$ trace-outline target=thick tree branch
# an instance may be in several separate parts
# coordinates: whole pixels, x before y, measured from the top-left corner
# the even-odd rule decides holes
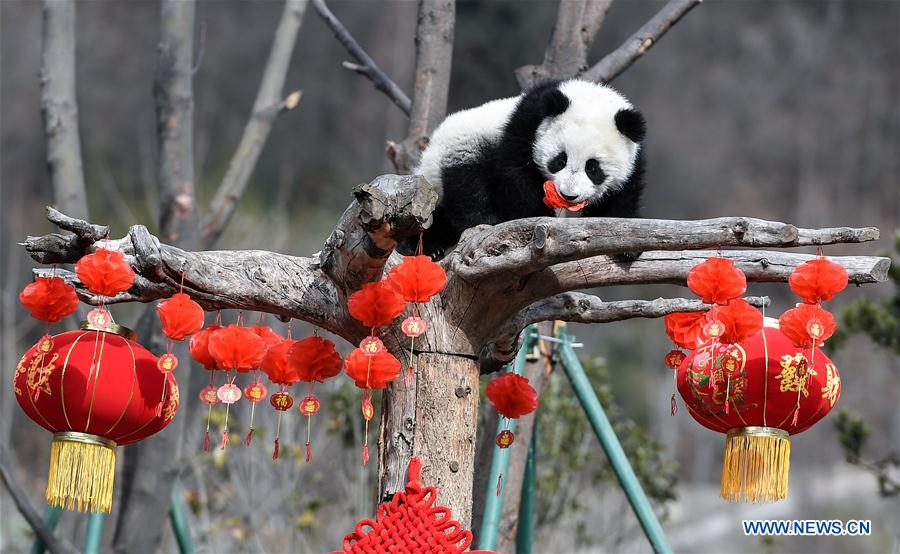
[[[296,90],[283,99],[283,89],[298,34],[308,2],[304,0],[286,0],[260,84],[250,117],[246,124],[238,146],[230,162],[226,173],[201,224],[201,245],[205,248],[211,247],[221,235],[236,209],[237,204],[244,193],[255,166],[268,138],[272,126],[277,116],[296,107],[300,100],[301,92]]]
[[[699,4],[702,0],[670,0],[660,11],[614,51],[606,56],[582,75],[583,78],[598,82],[609,82],[621,73],[658,42],[663,35],[689,11]]]
[[[318,14],[332,31],[337,39],[358,63],[344,62],[344,67],[361,75],[370,80],[376,89],[383,93],[408,116],[410,116],[412,103],[408,96],[399,87],[374,61],[352,36],[340,20],[336,18],[326,5],[324,0],[313,0],[313,4]]]
[[[560,2],[555,23],[548,46],[545,51],[543,63],[539,66],[529,65],[518,68],[515,72],[518,83],[522,89],[526,89],[546,79],[573,77],[588,69],[587,58],[595,37],[613,0],[569,0]]]
[[[728,246],[757,247],[789,247],[864,242],[878,239],[879,233],[877,228],[847,228],[801,229],[788,224],[744,217],[725,217],[713,219],[690,221],[610,218],[535,218],[516,220],[496,225],[476,234],[452,254],[451,263],[456,273],[465,279],[480,280],[506,275],[532,273],[537,269],[564,262],[604,254],[619,254],[653,249],[674,250]]]
[[[427,145],[429,136],[445,117],[450,80],[455,21],[455,0],[419,0],[418,19],[416,35],[416,60],[414,93],[410,116],[408,137],[400,143],[388,142],[387,155],[399,173],[408,173],[416,166],[423,150]]]
[[[62,211],[78,218],[87,219],[88,215],[79,133],[75,78],[75,0],[45,0],[43,11],[41,82],[41,102],[47,151],[47,162],[56,205]]]

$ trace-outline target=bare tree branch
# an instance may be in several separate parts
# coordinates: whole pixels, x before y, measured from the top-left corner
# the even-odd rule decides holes
[[[389,142],[387,152],[389,158],[399,173],[408,173],[414,168],[428,142],[428,137],[440,123],[446,114],[451,69],[455,22],[455,0],[420,0],[416,36],[416,56],[415,85],[408,136],[400,144]]]
[[[238,146],[231,160],[227,171],[213,199],[201,225],[201,245],[206,248],[211,247],[222,234],[246,188],[259,157],[267,141],[272,125],[278,115],[297,106],[301,95],[300,91],[294,91],[282,100],[284,84],[291,60],[298,33],[308,2],[304,0],[286,0],[252,110],[250,117],[246,124]]]
[[[663,35],[689,11],[699,4],[702,0],[670,0],[660,11],[614,51],[606,56],[582,75],[583,78],[598,82],[609,82],[625,70],[640,57],[646,53]]]
[[[569,0],[559,2],[556,22],[551,35],[550,41],[545,51],[543,63],[539,66],[529,65],[518,68],[515,72],[518,83],[522,89],[526,89],[546,79],[574,77],[588,69],[587,58],[595,37],[613,0]]]
[[[78,218],[87,219],[88,215],[79,132],[75,79],[75,0],[44,0],[43,17],[41,80],[41,101],[47,152],[47,160],[55,202],[60,210]]]
[[[313,0],[313,4],[318,14],[330,28],[339,42],[346,48],[348,52],[358,63],[344,62],[343,67],[362,75],[371,81],[375,88],[384,94],[408,116],[410,116],[412,103],[408,96],[399,87],[376,63],[352,36],[340,20],[336,18],[326,5],[324,0]]]

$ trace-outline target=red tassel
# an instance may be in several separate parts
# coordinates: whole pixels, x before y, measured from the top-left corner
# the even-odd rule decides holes
[[[210,435],[208,429],[205,434],[204,441],[204,445],[203,449],[205,453],[210,451]]]
[[[363,465],[367,465],[369,461],[369,449],[367,445],[365,445],[363,449]]]
[[[225,450],[227,446],[229,443],[229,436],[227,430],[223,430],[222,434],[221,449],[221,450]]]
[[[501,492],[502,488],[502,474],[501,472],[498,476],[498,480],[496,488],[495,496],[499,496]]]
[[[411,387],[413,379],[413,370],[412,366],[409,366],[407,372],[405,376],[405,380],[404,382],[407,389]]]
[[[311,446],[309,441],[307,441],[306,444],[306,462],[309,463],[311,462],[311,454],[312,454],[311,450]]]
[[[792,420],[792,422],[791,426],[793,427],[797,426],[798,422],[799,414],[799,404],[795,409]]]
[[[279,444],[279,440],[277,437],[274,441],[274,450],[272,456],[272,460],[277,460],[279,457],[279,451],[280,447]]]
[[[675,395],[674,392],[671,396],[670,403],[670,416],[675,416],[675,415],[677,411],[677,404]]]
[[[162,415],[163,403],[164,402],[160,401],[156,408],[155,415],[155,417],[159,417]]]
[[[255,429],[251,427],[248,432],[243,441],[244,446],[245,445],[250,445],[252,441],[252,437],[254,430]]]

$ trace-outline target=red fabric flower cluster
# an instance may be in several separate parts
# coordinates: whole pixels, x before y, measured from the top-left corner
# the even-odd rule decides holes
[[[422,255],[404,257],[403,261],[392,269],[387,279],[391,286],[408,302],[428,302],[430,298],[442,290],[446,283],[446,273],[440,265],[431,260],[430,256]]]
[[[189,348],[192,358],[207,369],[212,371],[220,369],[215,359],[209,351],[209,340],[212,334],[218,330],[222,329],[222,325],[209,325],[193,335],[189,343]]]
[[[534,411],[538,406],[538,398],[537,393],[526,378],[514,373],[505,373],[490,381],[486,388],[486,395],[499,414],[505,417],[514,419]]]
[[[350,315],[367,327],[377,327],[388,324],[407,308],[404,299],[386,280],[364,284],[361,289],[353,293],[348,300],[348,308]]]
[[[706,340],[703,329],[706,322],[707,312],[677,312],[669,314],[664,317],[664,321],[668,337],[678,346],[690,350],[694,350]]]
[[[316,336],[312,336],[296,342],[288,352],[288,359],[289,365],[300,381],[309,382],[321,382],[340,373],[342,365],[342,360],[332,341]]]
[[[726,258],[710,257],[705,261],[692,268],[688,273],[687,286],[707,304],[716,304],[723,305],[744,294],[747,288],[746,278],[743,272],[735,266],[732,260]]]
[[[783,313],[779,320],[779,329],[797,348],[808,348],[820,345],[834,334],[836,327],[836,320],[832,314],[817,304],[800,303],[794,308]]]
[[[720,338],[723,342],[733,344],[742,342],[757,334],[763,328],[763,316],[758,310],[750,305],[746,300],[738,298],[730,301],[727,305],[714,307],[708,314],[709,320],[720,320],[724,325],[725,329]]]
[[[298,375],[291,366],[289,359],[289,351],[298,341],[287,339],[280,343],[270,347],[269,348],[260,365],[261,370],[266,374],[273,383],[285,386],[289,386],[298,380]]]
[[[240,372],[248,372],[258,367],[262,361],[267,351],[265,343],[258,335],[248,328],[233,324],[213,332],[208,339],[208,351],[219,368],[234,369]]]
[[[128,290],[133,284],[135,277],[134,271],[125,260],[121,252],[99,248],[94,252],[81,258],[75,265],[75,270],[78,277],[88,288],[93,293],[109,297],[113,297],[119,293]]]
[[[161,321],[164,334],[172,340],[182,340],[188,336],[192,335],[201,329],[204,323],[204,312],[201,306],[190,298],[188,294],[181,292],[160,303],[156,308]]]
[[[802,298],[805,303],[813,304],[822,301],[829,301],[839,292],[843,290],[848,284],[848,274],[845,268],[824,258],[818,258],[806,262],[797,267],[792,273],[789,279],[789,284],[793,292]]]
[[[39,277],[33,282],[28,284],[19,294],[19,300],[30,312],[33,318],[51,323],[57,322],[71,314],[77,309],[78,299],[75,289],[61,278],[57,277]]]

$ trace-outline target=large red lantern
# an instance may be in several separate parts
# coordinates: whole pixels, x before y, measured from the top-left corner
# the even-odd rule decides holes
[[[841,383],[837,368],[820,349],[801,350],[779,330],[775,320],[768,320],[762,331],[739,343],[731,344],[713,342],[701,346],[684,360],[678,370],[678,389],[693,418],[707,428],[727,434],[721,492],[723,498],[733,501],[765,502],[783,499],[787,495],[790,447],[789,436],[804,431],[826,415],[834,406],[840,394]]]
[[[161,381],[156,357],[137,343],[133,332],[112,322],[107,312],[95,310],[79,330],[43,338],[22,357],[14,375],[14,392],[20,406],[31,419],[54,434],[46,496],[48,504],[69,509],[109,512],[112,502],[116,446],[139,441],[162,430],[174,418],[179,402],[178,386],[172,372],[165,373]],[[163,409],[157,414],[159,398],[163,398]]]

